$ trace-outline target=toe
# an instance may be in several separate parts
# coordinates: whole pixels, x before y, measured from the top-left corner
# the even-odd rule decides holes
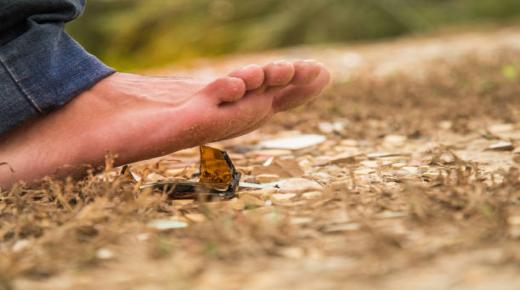
[[[314,60],[305,60],[303,61],[298,61],[294,63],[295,70],[295,74],[292,80],[292,84],[297,85],[306,85],[311,83],[317,78],[320,73],[322,68],[318,62]]]
[[[222,77],[210,83],[205,87],[201,90],[201,94],[205,97],[210,99],[214,103],[218,104],[225,103],[234,102],[242,98],[246,92],[246,85],[241,78],[233,77]]]
[[[305,85],[292,85],[287,88],[280,91],[276,96],[273,103],[273,109],[277,112],[288,110],[297,107],[306,103],[310,101],[319,95],[330,82],[330,74],[325,68],[320,65],[320,72],[313,82],[309,84]]]
[[[265,86],[285,86],[289,84],[293,78],[295,73],[295,69],[294,65],[286,61],[277,61],[279,62],[270,63],[264,67],[265,75]]]
[[[265,75],[262,67],[258,65],[253,64],[242,68],[231,73],[230,76],[242,79],[245,84],[248,91],[257,89],[261,87],[264,82]]]
[[[228,138],[249,132],[257,128],[274,113],[273,110],[273,95],[262,90],[258,90],[247,93],[246,97],[236,102],[226,104],[218,107],[218,108],[211,117],[216,121],[211,124],[217,124],[218,127],[213,128],[219,130],[222,138]]]

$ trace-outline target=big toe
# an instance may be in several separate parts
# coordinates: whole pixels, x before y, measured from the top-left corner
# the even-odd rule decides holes
[[[289,62],[285,61],[279,61],[268,64],[264,67],[265,77],[265,85],[267,86],[276,87],[285,86],[289,84],[293,78],[295,74],[295,68],[293,64]]]
[[[264,69],[260,65],[252,64],[244,67],[235,71],[230,74],[230,76],[242,79],[245,84],[248,91],[258,89],[263,85],[265,77]]]

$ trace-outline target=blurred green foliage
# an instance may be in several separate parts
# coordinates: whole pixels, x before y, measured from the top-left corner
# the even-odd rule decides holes
[[[135,69],[175,62],[202,56],[212,56],[238,52],[247,52],[295,45],[367,40],[435,30],[450,25],[465,25],[480,22],[506,22],[520,20],[520,0],[248,0],[89,0],[85,14],[78,20],[67,26],[68,31],[90,51],[109,64],[119,69]]]

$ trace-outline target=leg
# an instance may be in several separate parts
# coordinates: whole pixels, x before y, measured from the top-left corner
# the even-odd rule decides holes
[[[329,80],[328,72],[316,62],[277,62],[263,67],[252,65],[210,82],[148,77],[114,72],[85,51],[63,31],[63,24],[79,15],[85,4],[85,0],[0,0],[0,103],[0,186],[6,187],[19,180],[29,181],[53,174],[59,169],[68,165],[68,170],[60,171],[65,174],[73,173],[75,168],[84,164],[101,165],[107,152],[117,153],[119,164],[155,157],[184,148],[244,134],[259,127],[275,113],[303,104],[319,93]]]
[[[0,0],[0,135],[28,119],[44,114],[64,105],[74,97],[100,80],[114,72],[85,51],[71,38],[63,31],[64,23],[79,16],[85,4],[85,0]]]

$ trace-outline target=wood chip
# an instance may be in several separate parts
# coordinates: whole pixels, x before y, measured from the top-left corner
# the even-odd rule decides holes
[[[302,225],[309,224],[314,220],[310,217],[293,217],[290,219],[290,223],[294,225]]]
[[[511,142],[507,141],[500,141],[489,146],[486,150],[499,151],[511,151],[515,149],[513,144]]]
[[[514,124],[511,124],[507,123],[505,124],[496,124],[492,125],[487,128],[488,131],[494,134],[496,134],[513,131],[515,127]]]
[[[148,227],[158,230],[164,231],[163,230],[179,229],[188,227],[188,225],[186,222],[178,220],[154,220],[148,223]]]
[[[255,177],[255,180],[260,183],[267,183],[276,181],[280,179],[280,176],[276,174],[260,174]]]
[[[448,130],[452,128],[453,127],[453,123],[450,121],[442,121],[440,122],[439,123],[439,128],[444,130]]]
[[[376,218],[381,219],[389,219],[406,217],[407,215],[407,213],[402,212],[384,211],[376,215]]]
[[[326,137],[321,135],[308,134],[310,135],[299,135],[295,136],[276,139],[268,140],[260,142],[260,146],[267,149],[279,149],[298,150],[317,145],[326,141]]]
[[[281,193],[277,194],[274,194],[270,197],[275,201],[288,201],[297,196],[297,194],[293,193]]]
[[[341,145],[349,147],[355,147],[359,146],[359,142],[357,140],[351,139],[343,139],[345,140],[341,140],[340,143]]]
[[[336,224],[326,225],[323,229],[322,231],[328,233],[340,232],[351,231],[359,230],[361,227],[361,225],[357,223],[345,223],[341,224]]]
[[[287,258],[296,259],[302,258],[303,257],[305,252],[304,251],[302,248],[296,247],[285,247],[287,248],[282,248],[279,252],[281,255]]]
[[[345,124],[341,122],[320,122],[318,126],[319,130],[324,133],[326,134],[330,134],[335,132],[339,133],[343,132],[345,128]]]
[[[265,166],[256,166],[253,168],[252,175],[256,175],[256,176],[264,174],[268,174],[277,175],[284,178],[291,177],[298,177],[303,175],[304,173],[300,166],[299,162],[294,159],[283,159],[274,158],[269,165]]]
[[[272,157],[281,156],[292,155],[292,151],[288,150],[276,149],[267,149],[263,150],[259,150],[253,151],[247,153],[246,156],[251,156],[256,157],[261,156]]]
[[[206,221],[206,217],[202,214],[198,213],[189,213],[184,215],[189,221],[196,222],[202,222]]]
[[[351,154],[353,153],[342,153],[329,158],[323,158],[322,160],[318,160],[315,164],[317,166],[335,165],[348,164],[352,164],[356,163],[359,159],[362,159],[364,155],[359,153]]]
[[[261,207],[266,205],[264,200],[261,198],[260,197],[248,194],[246,195],[241,195],[239,200],[243,202],[246,209]]]
[[[28,248],[31,244],[32,243],[28,240],[24,239],[19,239],[21,240],[16,241],[12,247],[12,251],[15,253],[18,253]]]
[[[515,226],[519,226],[520,224],[520,216],[512,216],[507,219],[509,225]]]
[[[386,158],[390,157],[394,157],[409,156],[409,154],[403,153],[397,153],[379,152],[375,152],[367,154],[367,158],[372,159]]]
[[[96,257],[101,260],[107,260],[111,259],[115,256],[113,252],[110,250],[105,248],[101,248],[96,251]]]
[[[323,195],[322,192],[318,191],[313,191],[309,192],[306,192],[302,194],[302,197],[305,199],[315,199],[321,197]]]
[[[395,147],[404,145],[407,139],[407,137],[402,135],[387,135],[384,139],[384,141],[383,141],[385,145],[394,146],[396,146]]]
[[[291,178],[289,179],[282,180],[277,183],[280,193],[299,193],[311,191],[320,191],[324,188],[320,184],[313,180],[302,178]]]
[[[418,167],[410,166],[405,166],[400,169],[408,174],[412,175],[416,175],[420,173],[420,171]]]

